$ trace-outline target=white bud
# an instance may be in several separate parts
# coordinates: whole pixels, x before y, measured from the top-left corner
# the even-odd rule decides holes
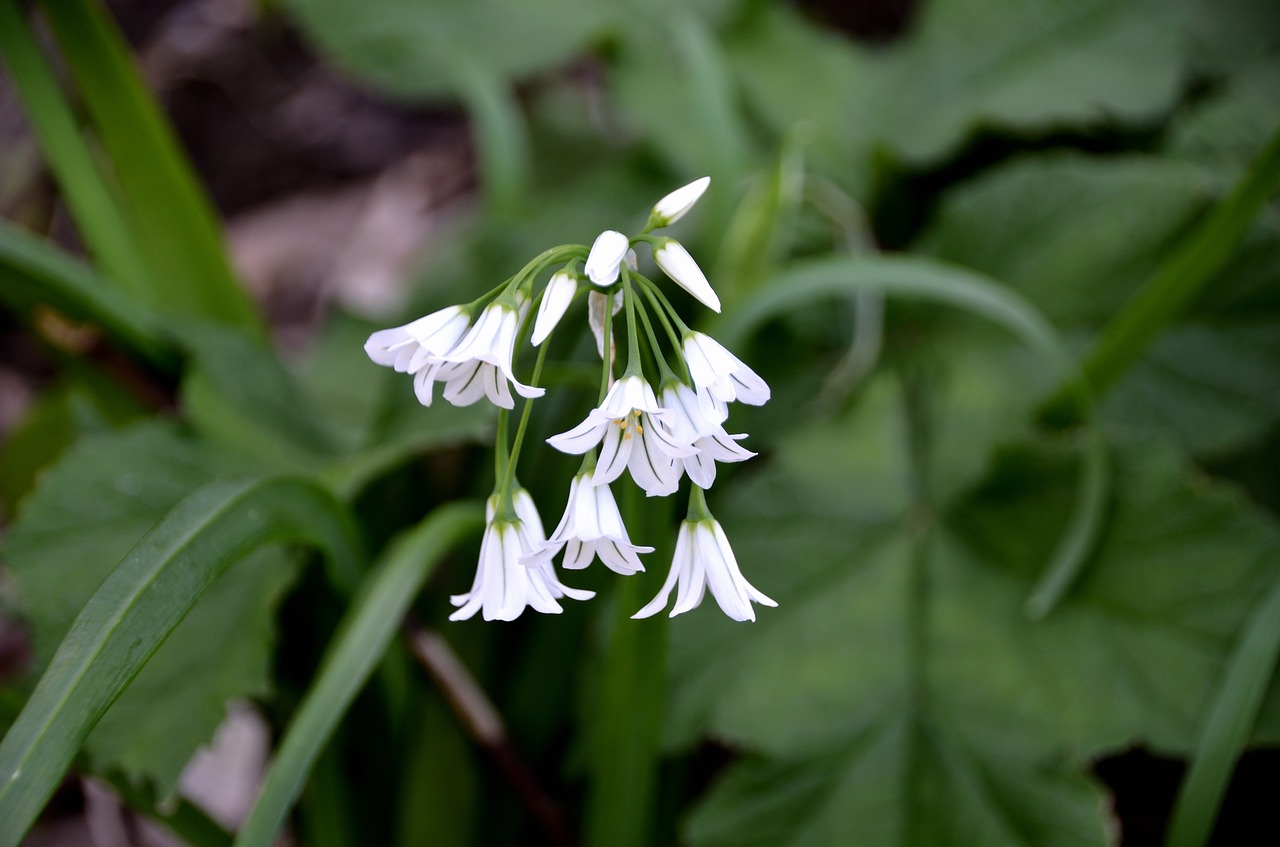
[[[618,278],[621,264],[630,246],[629,239],[620,232],[608,230],[601,233],[594,242],[585,265],[584,272],[593,284],[603,287],[611,286]]]
[[[685,215],[700,198],[710,184],[709,176],[694,181],[666,195],[653,208],[650,218],[651,228],[659,228],[671,225]]]
[[[546,339],[558,323],[570,304],[577,290],[577,284],[573,276],[562,271],[554,274],[546,286],[535,322],[531,343],[536,347]]]
[[[670,278],[709,308],[718,313],[721,309],[720,301],[702,271],[687,250],[679,243],[671,239],[662,239],[654,253],[655,262]]]

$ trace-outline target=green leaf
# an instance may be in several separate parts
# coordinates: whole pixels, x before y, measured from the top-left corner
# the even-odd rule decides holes
[[[122,290],[144,298],[154,286],[146,278],[147,271],[132,233],[126,225],[116,198],[100,172],[53,74],[32,37],[15,0],[1,0],[0,5],[0,55],[4,58],[35,133],[39,136],[42,152],[58,182],[78,229],[110,281],[120,286]]]
[[[1091,756],[1140,738],[1166,751],[1189,747],[1236,632],[1260,589],[1277,575],[1262,556],[1280,549],[1280,532],[1234,492],[1190,477],[1180,455],[1164,446],[1124,450],[1119,453],[1111,516],[1089,571],[1053,614],[1037,624],[1027,621],[1021,605],[1071,496],[1073,456],[1050,443],[1005,452],[987,482],[956,504],[935,503],[927,486],[931,436],[914,399],[927,391],[900,387],[898,403],[872,403],[844,424],[846,439],[829,438],[823,482],[812,480],[812,427],[799,427],[763,473],[716,507],[746,577],[780,604],[749,628],[705,610],[676,619],[672,632],[670,742],[679,744],[704,731],[756,754],[735,766],[687,822],[693,844],[908,845],[1075,845],[1108,843],[1098,793],[1083,776]],[[886,450],[904,490],[920,492],[892,519],[860,506],[886,481]],[[886,433],[887,442],[865,443],[867,428]]]
[[[1029,5],[1013,0],[955,0],[923,5],[908,32],[885,47],[861,47],[803,21],[794,10],[778,4],[760,4],[753,19],[728,36],[730,56],[753,105],[779,135],[799,123],[810,123],[815,134],[814,156],[832,175],[865,189],[870,183],[872,158],[879,150],[918,165],[945,157],[979,129],[992,128],[1037,136],[1068,127],[1090,128],[1102,121],[1136,123],[1153,121],[1176,103],[1183,67],[1177,17],[1163,6],[1144,0],[1056,0]]]
[[[128,202],[129,218],[151,269],[147,277],[149,303],[166,314],[218,321],[260,331],[260,317],[232,270],[222,243],[219,223],[161,111],[140,78],[125,41],[100,3],[89,0],[75,3],[50,2],[41,4]]]
[[[921,246],[933,254],[995,276],[1025,296],[1065,331],[1092,333],[1115,315],[1186,234],[1190,225],[1207,207],[1219,182],[1207,171],[1188,164],[1144,157],[1089,158],[1075,154],[1020,158],[950,193]],[[1280,352],[1280,339],[1273,330],[1280,303],[1270,282],[1280,270],[1280,216],[1264,215],[1230,261],[1211,278],[1193,311],[1158,338],[1101,406],[1104,418],[1129,430],[1171,433],[1196,453],[1204,455],[1232,450],[1262,435],[1280,416],[1280,377],[1270,364]]]
[[[52,307],[71,318],[90,322],[100,327],[117,343],[134,355],[166,369],[176,368],[177,359],[176,350],[151,313],[126,299],[97,277],[92,270],[48,243],[16,227],[0,222],[0,283],[0,300],[19,313],[30,316],[39,306]]]
[[[383,92],[403,98],[437,97],[457,90],[457,61],[475,62],[480,69],[506,79],[530,75],[565,62],[598,37],[616,13],[604,5],[582,0],[551,0],[533,5],[495,0],[434,0],[425,3],[412,0],[371,0],[357,6],[338,0],[286,0],[285,5],[306,33],[331,60]]]
[[[339,443],[307,392],[281,362],[277,353],[249,335],[234,329],[211,325],[185,328],[182,343],[191,351],[194,361],[182,384],[182,400],[184,409],[201,435],[255,459],[262,467],[275,471],[313,472],[338,454]]]
[[[247,462],[181,436],[171,425],[146,424],[83,441],[43,474],[35,491],[26,500],[5,544],[5,557],[20,585],[34,637],[37,669],[44,668],[86,604],[131,548],[191,490],[210,481],[246,476],[254,470]],[[135,783],[152,782],[163,796],[171,790],[190,755],[213,734],[228,699],[268,693],[274,607],[296,571],[291,559],[280,550],[256,552],[214,584],[98,724],[87,743],[87,753],[95,768],[119,770]]]
[[[312,483],[297,479],[280,478],[242,482],[209,482],[186,497],[149,531],[101,584],[77,618],[24,709],[0,746],[0,846],[14,847],[59,783],[84,739],[194,605],[228,567],[265,543],[288,541],[313,543],[334,559],[356,560],[361,556],[347,516],[332,497]],[[240,623],[232,618],[219,633],[207,631],[205,650],[196,652],[195,661],[210,660],[227,648],[227,626]],[[190,672],[182,678],[191,684]]]
[[[310,770],[340,720],[386,650],[416,594],[441,558],[464,537],[480,529],[482,510],[478,504],[454,504],[431,513],[418,526],[399,537],[366,580],[333,641],[317,675],[288,730],[237,838],[236,845],[267,847],[273,843]]]
[[[1004,327],[1043,357],[1071,392],[1091,424],[1094,409],[1089,389],[1077,376],[1064,345],[1047,321],[1017,294],[991,281],[962,270],[926,260],[898,257],[862,257],[811,261],[796,264],[773,279],[770,286],[751,298],[725,323],[725,338],[731,342],[744,337],[762,322],[799,306],[839,296],[847,297],[863,291],[883,291],[888,295],[914,297],[950,305]],[[1072,518],[1060,536],[1040,582],[1028,600],[1028,612],[1037,618],[1049,612],[1069,588],[1086,561],[1099,529],[1108,485],[1106,446],[1097,427],[1090,425]]]

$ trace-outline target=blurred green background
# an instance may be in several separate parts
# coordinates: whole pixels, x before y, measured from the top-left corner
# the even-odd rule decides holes
[[[32,693],[73,622],[124,556],[188,494],[231,481],[303,479],[326,506],[297,505],[283,488],[264,488],[263,513],[295,508],[319,528],[265,539],[312,542],[331,556],[270,544],[206,560],[226,568],[99,721],[70,714],[108,683],[71,681],[55,709],[87,736],[82,752],[46,777],[53,796],[28,844],[230,844],[268,764],[311,696],[341,722],[310,737],[320,758],[303,769],[287,836],[304,845],[692,844],[714,846],[1275,844],[1280,690],[1272,676],[1280,646],[1280,141],[1280,6],[1267,0],[878,0],[863,2],[496,0],[140,0],[0,4],[0,510],[0,728],[44,708]],[[731,414],[759,459],[723,470],[710,499],[749,580],[780,603],[744,626],[707,604],[669,624],[626,618],[663,578],[672,541],[661,541],[635,586],[587,572],[596,601],[513,624],[446,623],[447,598],[470,582],[477,537],[423,554],[404,639],[342,640],[383,569],[342,571],[325,531],[345,537],[379,568],[413,556],[391,541],[451,503],[488,493],[493,417],[485,407],[418,406],[406,378],[373,367],[360,348],[368,332],[483,293],[545,247],[640,225],[659,196],[704,174],[712,188],[677,229],[725,303],[720,319],[677,303],[771,382],[773,402]],[[325,651],[346,642],[378,669],[350,707],[315,687]],[[553,522],[574,463],[546,448],[520,474]],[[584,333],[554,348],[553,376],[573,384],[595,370]],[[507,726],[505,739],[474,738],[476,712],[456,699],[474,680]],[[531,434],[544,437],[579,420],[591,386],[572,403],[540,408]],[[461,677],[420,651],[424,632],[461,660]],[[654,539],[672,535],[677,513],[654,509],[641,525]],[[214,753],[191,758],[222,727]],[[1087,398],[1071,392],[1081,362]]]

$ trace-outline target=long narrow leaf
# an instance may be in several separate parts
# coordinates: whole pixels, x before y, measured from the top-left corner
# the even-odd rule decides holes
[[[313,684],[302,703],[238,837],[236,847],[269,847],[302,789],[306,777],[339,722],[387,648],[415,595],[441,558],[461,540],[481,526],[482,510],[475,504],[455,504],[436,510],[415,528],[396,541],[374,572],[366,580],[362,592],[348,613]]]
[[[80,233],[108,279],[132,295],[148,297],[153,286],[144,278],[147,272],[132,234],[125,224],[122,212],[96,165],[54,76],[33,38],[15,0],[0,0],[0,55],[5,61],[48,165],[56,178]]]
[[[817,300],[851,296],[861,291],[880,290],[890,295],[916,297],[955,306],[1003,326],[1050,361],[1073,392],[1087,422],[1094,418],[1092,395],[1076,371],[1072,359],[1051,325],[1028,303],[1007,288],[971,272],[931,260],[883,257],[825,259],[796,265],[776,277],[722,324],[721,333],[729,343],[746,339],[751,331],[773,316]],[[1027,604],[1028,614],[1041,618],[1054,608],[1078,577],[1096,540],[1110,486],[1105,442],[1098,426],[1089,426],[1085,457],[1072,516]]]
[[[260,545],[275,542],[308,542],[322,549],[340,572],[358,571],[361,554],[348,513],[327,492],[311,482],[291,477],[243,482],[213,482],[195,491],[170,511],[114,569],[79,615],[15,723],[0,744],[0,847],[15,847],[57,786],[89,732],[207,588],[230,565]]]
[[[528,135],[520,108],[506,81],[477,62],[473,57],[460,55],[449,63],[455,68],[455,84],[466,105],[472,124],[482,169],[481,180],[490,211],[499,214],[511,214],[517,209],[529,186],[530,157]]]
[[[1280,581],[1276,581],[1250,617],[1237,649],[1230,659],[1217,695],[1209,710],[1191,767],[1179,792],[1166,843],[1167,847],[1199,847],[1206,844],[1238,759],[1247,742],[1280,655]]]
[[[160,110],[138,75],[122,36],[98,0],[42,3],[69,68],[131,206],[150,265],[156,301],[169,313],[239,324],[256,330],[262,328],[256,311],[231,270],[222,242],[218,222]]]
[[[19,312],[27,312],[37,305],[48,305],[71,318],[96,324],[126,350],[164,369],[175,369],[178,359],[178,350],[160,330],[152,315],[101,281],[92,270],[47,242],[11,225],[0,221],[0,301]]]

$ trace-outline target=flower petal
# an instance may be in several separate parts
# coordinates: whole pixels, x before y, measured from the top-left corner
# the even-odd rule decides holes
[[[531,339],[532,346],[538,346],[547,338],[558,323],[572,301],[577,289],[577,283],[571,275],[563,272],[558,272],[553,275],[545,288],[536,319]]]
[[[685,248],[676,241],[664,238],[654,252],[654,258],[659,267],[674,281],[706,306],[716,312],[721,312],[721,305],[718,297],[700,268]]]
[[[700,198],[708,187],[711,180],[709,176],[705,176],[675,190],[659,200],[652,210],[650,221],[654,229],[671,225],[684,216]]]
[[[598,286],[607,287],[616,281],[620,272],[620,266],[630,245],[628,237],[618,231],[606,230],[599,235],[593,244],[585,264],[584,271],[590,281]]]

